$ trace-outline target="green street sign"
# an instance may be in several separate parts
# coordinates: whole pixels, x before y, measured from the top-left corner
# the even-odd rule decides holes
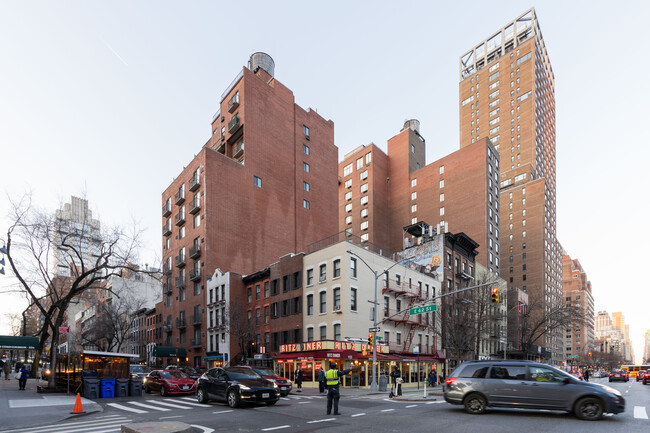
[[[572,355],[574,356],[567,356],[567,359],[576,359],[580,356],[576,355]]]
[[[409,311],[409,315],[417,315],[430,312],[434,312],[437,311],[437,306],[438,305],[435,304],[426,306],[411,308]]]

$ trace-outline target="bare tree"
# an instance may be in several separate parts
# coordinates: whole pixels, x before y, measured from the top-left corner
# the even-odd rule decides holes
[[[501,337],[500,330],[504,317],[502,311],[501,305],[506,302],[506,294],[502,292],[499,305],[492,302],[492,288],[499,286],[496,284],[487,284],[499,280],[497,275],[482,268],[481,272],[477,269],[473,284],[479,286],[472,290],[470,297],[471,303],[468,307],[473,314],[473,322],[476,328],[474,336],[474,354],[477,359],[481,352],[480,348],[484,342],[488,342]]]
[[[248,348],[254,337],[254,328],[250,322],[247,315],[247,310],[242,302],[237,300],[231,300],[227,314],[228,314],[226,326],[229,331],[231,341],[236,341],[239,351],[237,355],[231,357],[231,362],[236,364],[239,361],[244,361],[247,355]]]
[[[20,314],[10,313],[6,313],[5,317],[10,327],[12,336],[17,336],[21,335],[22,327],[22,317]]]
[[[137,261],[137,249],[139,245],[139,232],[135,228],[128,234],[118,227],[98,233],[86,222],[63,229],[52,215],[34,208],[29,196],[23,196],[18,202],[11,202],[10,225],[7,232],[6,248],[9,265],[19,283],[20,289],[39,310],[43,323],[39,337],[39,348],[35,362],[36,366],[39,361],[38,356],[43,350],[47,342],[51,341],[50,361],[52,374],[49,379],[49,386],[54,388],[56,377],[56,357],[59,340],[59,327],[65,323],[68,308],[71,303],[93,290],[104,290],[103,283],[112,276],[119,276],[123,270],[143,272],[130,264]],[[59,251],[60,255],[59,260],[65,260],[70,274],[63,276],[58,275],[51,261],[54,251]],[[84,242],[90,238],[95,244],[96,255],[90,256],[86,253]]]

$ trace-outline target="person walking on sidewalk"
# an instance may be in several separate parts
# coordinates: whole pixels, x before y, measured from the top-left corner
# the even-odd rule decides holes
[[[320,394],[324,393],[325,387],[325,373],[323,369],[321,369],[318,375],[319,391]]]
[[[325,374],[326,383],[328,392],[327,395],[327,413],[329,416],[332,412],[332,405],[334,408],[334,415],[340,415],[338,406],[340,397],[339,387],[340,383],[340,377],[350,373],[353,369],[341,370],[336,370],[336,364],[332,362],[329,366],[329,370]]]
[[[296,370],[295,377],[295,382],[297,386],[297,392],[302,392],[303,373],[302,372],[301,368],[300,367]]]
[[[19,386],[19,390],[25,390],[26,382],[27,382],[27,378],[29,374],[29,370],[23,365],[20,370]]]
[[[398,365],[394,365],[394,371],[389,375],[392,379],[393,388],[391,391],[391,396],[395,396],[402,395],[401,388],[401,372]]]
[[[9,360],[6,360],[2,368],[5,375],[5,380],[10,380],[11,368],[9,362]]]
[[[437,383],[437,375],[435,369],[431,369],[431,370],[428,377],[428,381],[430,386],[435,387]]]

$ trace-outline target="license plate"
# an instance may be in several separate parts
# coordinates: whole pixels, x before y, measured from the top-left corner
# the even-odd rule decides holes
[[[615,377],[620,377],[620,375],[618,374],[616,374]]]
[[[284,387],[279,388],[282,390],[286,390],[288,388]]]
[[[185,385],[181,386],[181,389],[186,390],[190,388],[188,385]]]
[[[263,393],[262,396],[262,398],[269,398],[270,394],[268,393]]]

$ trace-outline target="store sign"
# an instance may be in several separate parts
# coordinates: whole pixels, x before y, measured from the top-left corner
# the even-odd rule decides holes
[[[365,344],[359,343],[332,341],[317,341],[313,342],[280,345],[280,353],[288,353],[319,350],[350,350],[358,352],[362,352],[366,350],[371,351],[372,347]],[[388,353],[388,346],[384,345],[376,345],[377,353]]]

